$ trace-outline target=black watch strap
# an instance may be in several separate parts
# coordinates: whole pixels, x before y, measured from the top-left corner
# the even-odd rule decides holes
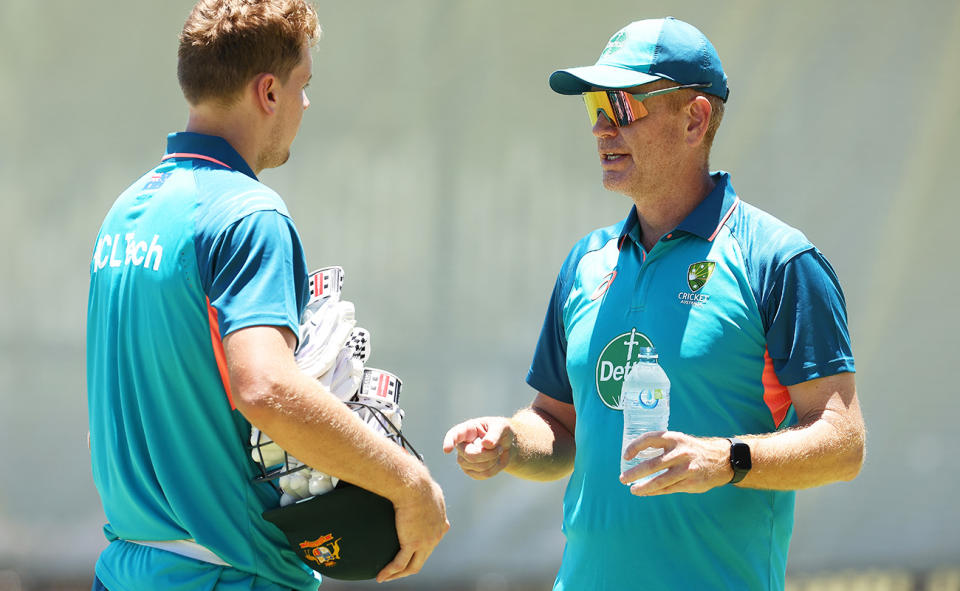
[[[749,445],[735,437],[728,437],[730,444],[730,464],[733,470],[733,476],[729,483],[735,484],[741,481],[746,475],[752,467],[752,463]]]

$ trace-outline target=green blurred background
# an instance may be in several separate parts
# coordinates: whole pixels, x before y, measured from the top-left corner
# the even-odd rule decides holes
[[[346,269],[345,294],[374,338],[370,365],[394,371],[404,380],[405,427],[446,492],[452,529],[419,575],[396,588],[492,590],[549,588],[560,559],[561,483],[533,484],[506,477],[478,483],[465,478],[439,449],[445,428],[469,416],[510,413],[534,396],[523,381],[557,271],[569,247],[589,230],[621,220],[630,206],[625,197],[602,190],[594,144],[580,100],[551,93],[546,78],[556,68],[593,63],[612,33],[634,19],[672,15],[693,23],[712,38],[730,79],[731,96],[713,152],[713,168],[731,171],[740,197],[803,229],[835,265],[846,293],[862,403],[868,427],[868,458],[857,481],[800,492],[788,570],[796,590],[827,576],[849,581],[878,576],[888,588],[960,588],[960,575],[938,569],[960,565],[960,470],[953,433],[960,404],[948,370],[960,352],[953,236],[960,212],[953,175],[960,152],[960,4],[956,0],[767,2],[762,0],[579,3],[538,0],[400,0],[392,2],[317,2],[325,35],[316,50],[311,103],[288,164],[261,177],[284,196],[301,232],[311,268],[338,263]],[[100,530],[104,520],[87,462],[84,340],[89,258],[100,221],[117,194],[162,156],[166,133],[182,129],[187,113],[175,79],[176,36],[192,4],[191,0],[0,1],[0,277],[0,327],[0,589],[84,588],[104,540]],[[332,582],[324,588],[364,588]]]

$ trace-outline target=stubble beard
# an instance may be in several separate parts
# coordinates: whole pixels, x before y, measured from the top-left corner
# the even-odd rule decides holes
[[[285,146],[281,137],[281,131],[278,125],[271,132],[268,145],[259,157],[260,169],[274,168],[284,165],[289,159],[291,154],[290,150],[290,146]]]

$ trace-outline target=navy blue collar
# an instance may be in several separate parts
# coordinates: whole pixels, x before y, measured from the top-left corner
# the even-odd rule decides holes
[[[191,158],[205,161],[241,172],[254,179],[258,180],[255,174],[243,158],[226,140],[221,137],[190,132],[180,132],[167,135],[167,148],[164,160],[172,158]]]
[[[687,217],[671,232],[662,239],[667,240],[676,239],[681,232],[696,235],[707,241],[712,241],[738,205],[739,200],[730,182],[729,173],[720,171],[711,175],[716,183],[715,187]],[[625,237],[630,236],[636,243],[641,244],[640,235],[636,206],[633,206],[624,222],[623,228],[618,239],[618,244],[621,248]]]

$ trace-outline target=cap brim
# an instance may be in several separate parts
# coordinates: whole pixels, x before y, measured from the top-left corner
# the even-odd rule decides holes
[[[661,79],[661,77],[614,66],[600,65],[595,65],[583,67],[570,68],[553,72],[549,79],[550,88],[560,94],[571,95],[580,94],[588,91],[594,87],[620,89],[646,84]]]

